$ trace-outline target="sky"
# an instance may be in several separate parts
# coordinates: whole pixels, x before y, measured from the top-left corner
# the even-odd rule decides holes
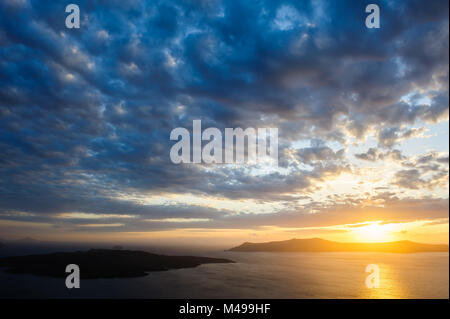
[[[260,0],[238,1],[201,0],[181,1],[76,1],[82,16],[79,30],[65,27],[67,1],[3,0],[0,6],[0,241],[29,237],[54,241],[96,241],[120,243],[132,242],[181,245],[233,245],[238,243],[317,237],[340,241],[379,241],[410,240],[429,243],[449,243],[449,4],[447,0],[410,1],[276,1]],[[174,164],[170,159],[170,132],[176,127],[192,128],[193,120],[202,120],[202,128],[278,127],[278,166],[268,163],[220,164]],[[366,29],[365,5],[376,2],[380,8],[380,28]]]

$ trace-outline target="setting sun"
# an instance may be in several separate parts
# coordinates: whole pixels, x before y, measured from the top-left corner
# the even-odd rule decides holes
[[[359,227],[352,232],[354,237],[355,241],[366,242],[382,242],[391,240],[395,240],[395,236],[391,233],[393,224],[380,225],[380,223],[373,223],[367,226],[363,226]]]

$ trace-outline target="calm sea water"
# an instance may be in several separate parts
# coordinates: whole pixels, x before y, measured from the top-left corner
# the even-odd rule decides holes
[[[238,263],[232,264],[209,264],[189,269],[172,270],[163,272],[151,272],[148,276],[139,278],[82,280],[80,289],[69,290],[65,287],[64,280],[30,275],[17,275],[0,272],[0,298],[225,298],[449,298],[449,253],[390,254],[386,253],[250,253],[228,252],[211,252],[195,255],[230,258]],[[367,264],[377,264],[380,269],[380,288],[367,289],[364,281],[368,275],[365,271]]]

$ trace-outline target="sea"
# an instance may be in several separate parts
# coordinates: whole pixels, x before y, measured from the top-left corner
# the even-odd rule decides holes
[[[335,298],[355,299],[378,298],[388,299],[395,298],[409,299],[436,298],[449,299],[449,253],[414,253],[410,254],[341,252],[337,253],[283,253],[261,252],[234,252],[210,249],[197,249],[193,248],[165,252],[174,255],[189,255],[228,258],[236,262],[231,264],[205,264],[197,267],[157,272],[150,272],[146,277],[130,278],[81,280],[80,289],[66,289],[65,279],[61,279],[22,274],[9,274],[0,269],[0,298],[148,298],[153,299],[180,298],[184,299],[207,298],[255,298],[312,299]],[[367,277],[374,273],[366,272],[368,265],[375,265],[378,270],[378,288],[367,284]],[[35,253],[37,249],[25,250],[16,249],[9,251],[3,247],[0,251],[0,256]],[[165,253],[161,249],[147,248],[148,252]],[[63,251],[54,247],[39,252]]]

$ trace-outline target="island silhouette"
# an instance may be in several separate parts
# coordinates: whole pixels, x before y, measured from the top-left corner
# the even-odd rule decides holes
[[[242,252],[375,252],[398,253],[435,252],[449,252],[449,245],[422,244],[406,240],[402,241],[375,243],[349,243],[337,242],[316,238],[310,239],[293,239],[282,241],[277,241],[258,243],[245,242],[239,246],[229,249],[229,251]]]
[[[67,276],[65,269],[68,264],[77,264],[80,268],[80,278],[85,279],[138,277],[146,276],[148,272],[159,271],[164,271],[172,269],[189,268],[196,267],[202,264],[219,263],[235,263],[229,259],[189,256],[171,256],[155,254],[142,251],[138,251],[117,249],[91,249],[87,251],[65,252],[59,252],[47,254],[5,257],[0,258],[0,267],[6,267],[5,271],[9,273],[26,273],[41,276],[45,276],[61,278]]]

